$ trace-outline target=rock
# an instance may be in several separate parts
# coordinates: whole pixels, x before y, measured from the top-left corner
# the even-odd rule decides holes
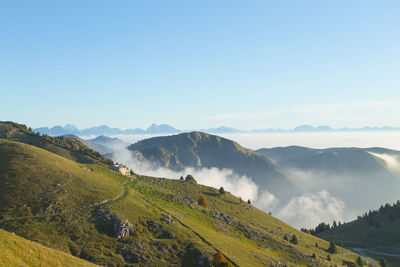
[[[163,214],[163,216],[162,220],[168,224],[174,224],[174,221],[171,214]]]
[[[174,234],[168,232],[168,231],[163,230],[161,234],[158,238],[163,239],[175,239],[175,235],[172,235]]]
[[[101,210],[97,210],[96,214],[100,223],[108,227],[116,238],[121,238],[129,236],[134,234],[133,226],[128,222],[128,220],[121,219],[115,214],[108,210],[99,209]]]

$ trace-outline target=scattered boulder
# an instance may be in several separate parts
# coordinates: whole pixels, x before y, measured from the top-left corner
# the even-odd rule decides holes
[[[96,215],[100,224],[109,230],[108,232],[111,232],[114,237],[119,238],[123,238],[134,234],[133,226],[127,220],[119,218],[118,215],[115,214],[108,210],[100,209],[96,211]]]

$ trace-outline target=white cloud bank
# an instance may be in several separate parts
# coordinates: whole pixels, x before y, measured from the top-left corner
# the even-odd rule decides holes
[[[314,227],[321,222],[331,222],[334,220],[342,220],[344,207],[343,201],[334,197],[326,191],[322,191],[312,194],[307,194],[291,199],[286,206],[279,206],[280,202],[278,198],[268,191],[261,191],[255,183],[248,177],[239,175],[228,169],[207,168],[195,169],[190,167],[178,172],[165,168],[154,168],[150,165],[141,163],[133,156],[129,150],[124,149],[114,154],[114,161],[125,164],[136,172],[142,174],[158,177],[174,178],[177,179],[188,174],[192,174],[199,184],[210,186],[217,188],[221,187],[235,195],[240,197],[245,200],[250,199],[255,206],[267,212],[272,212],[274,216],[297,228],[305,227],[309,228]]]
[[[388,169],[394,172],[399,173],[400,173],[400,160],[397,156],[393,155],[376,153],[372,152],[367,152],[370,154],[382,160],[385,164]]]
[[[315,193],[308,193],[298,197],[292,198],[286,206],[279,210],[276,214],[277,217],[297,228],[304,227],[310,228],[315,226],[321,222],[326,222],[330,223],[334,220],[339,221],[337,220],[343,221],[343,216],[345,205],[343,201],[333,196],[328,191],[322,191]]]

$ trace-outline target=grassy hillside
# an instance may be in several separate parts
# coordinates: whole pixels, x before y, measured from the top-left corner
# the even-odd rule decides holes
[[[35,242],[29,241],[18,236],[0,229],[0,266],[54,266],[65,267],[69,266],[73,267],[78,266],[97,266],[92,263],[83,260],[72,256],[69,254],[48,248]]]
[[[253,179],[260,188],[269,190],[284,198],[298,191],[286,176],[275,166],[271,160],[249,149],[244,148],[237,143],[233,141],[217,136],[199,132],[192,132],[177,135],[151,138],[141,141],[129,146],[129,149],[138,153],[138,158],[151,163],[174,170],[181,170],[186,167],[190,167],[199,168],[203,167],[208,168],[215,167],[221,169],[225,168],[233,170],[236,174],[245,175]]]
[[[68,210],[86,204],[96,203],[105,199],[113,197],[116,191],[120,190],[123,179],[120,176],[108,171],[106,167],[94,164],[88,165],[80,164],[39,148],[24,144],[0,139],[0,211],[2,216],[6,218],[16,216],[27,216],[45,213],[55,213],[61,211]]]
[[[32,132],[31,129],[26,126],[12,122],[0,122],[0,138],[12,141],[16,141],[42,148],[66,158],[83,163],[97,163],[111,165],[112,161],[103,157],[97,152],[89,148],[78,139],[65,137],[51,137]]]
[[[367,255],[378,260],[383,257],[393,266],[400,266],[400,200],[396,204],[392,205],[387,204],[376,211],[370,211],[361,216],[359,216],[357,220],[350,222],[320,233],[317,236],[325,239],[343,243],[346,248],[362,250]]]
[[[36,147],[11,141],[1,140],[0,147],[1,162],[0,175],[1,188],[0,201],[0,227],[28,239],[101,265],[116,266],[210,266],[213,257],[218,251],[223,253],[231,265],[244,266],[286,265],[309,266],[322,266],[329,265],[327,248],[329,243],[297,230],[227,193],[220,195],[216,189],[181,180],[171,180],[140,176],[133,178],[124,177],[99,165],[78,163]],[[357,255],[340,247],[338,253],[330,255],[333,263],[355,262]],[[210,205],[207,209],[196,202],[200,195],[204,195]],[[284,239],[285,235],[291,239],[295,234],[299,244],[293,244]],[[315,252],[316,259],[311,258]]]

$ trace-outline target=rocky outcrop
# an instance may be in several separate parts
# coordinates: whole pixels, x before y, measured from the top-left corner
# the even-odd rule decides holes
[[[98,219],[98,220],[103,227],[108,229],[109,230],[107,231],[112,233],[114,237],[119,238],[123,238],[134,234],[134,230],[132,225],[130,224],[128,220],[122,219],[118,217],[119,216],[115,214],[108,210],[100,209],[96,211],[96,215]]]

